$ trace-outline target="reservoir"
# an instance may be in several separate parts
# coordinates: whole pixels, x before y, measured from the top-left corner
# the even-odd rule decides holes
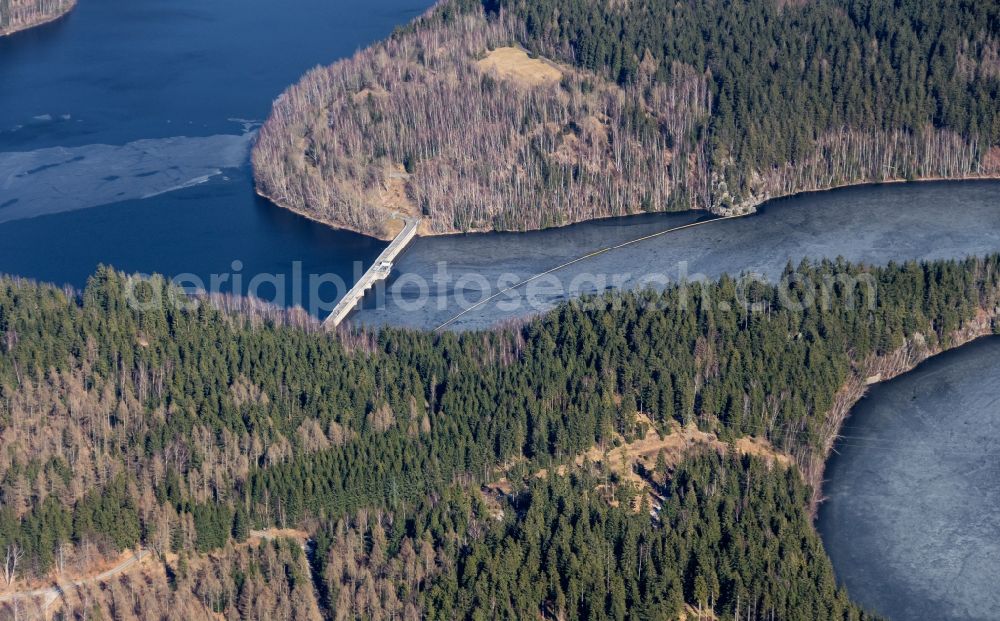
[[[821,505],[817,524],[838,576],[856,601],[892,619],[988,620],[1000,616],[1000,594],[996,581],[1000,573],[1000,450],[996,441],[1000,434],[1000,337],[988,337],[929,360],[910,373],[875,387],[852,411],[827,467],[824,491],[827,500]]]
[[[367,4],[339,0],[221,0],[207,3],[190,0],[84,1],[66,19],[0,40],[0,272],[80,288],[101,262],[126,271],[179,276],[182,285],[251,294],[285,306],[302,305],[321,318],[385,247],[384,242],[317,224],[279,208],[254,194],[248,156],[255,130],[268,113],[273,99],[310,67],[347,56],[425,10],[431,0],[376,0]],[[604,220],[533,233],[466,235],[417,240],[397,262],[390,279],[368,295],[354,323],[432,328],[474,329],[548,310],[567,297],[614,288],[632,289],[746,271],[773,279],[789,260],[828,257],[882,264],[890,260],[948,258],[1000,250],[1000,182],[962,182],[859,187],[774,201],[753,217],[707,224],[635,243],[576,263],[508,292],[510,286],[605,248],[707,218],[703,213],[660,214]]]
[[[349,285],[386,244],[360,235],[332,230],[274,207],[253,194],[248,155],[255,129],[265,118],[275,97],[311,67],[349,55],[424,11],[431,0],[294,0],[271,2],[264,0],[138,0],[127,2],[84,0],[63,20],[0,39],[0,272],[80,287],[100,262],[131,272],[194,275],[208,283],[211,274],[245,273],[240,293],[246,292],[253,274],[285,275],[286,287],[278,296],[273,285],[259,287],[261,297],[294,303],[293,272],[333,274]],[[338,292],[328,287],[323,296],[334,299]],[[221,290],[232,291],[232,278]]]
[[[370,294],[365,309],[355,315],[355,321],[433,328],[448,322],[449,329],[474,329],[546,311],[573,295],[595,293],[610,288],[636,289],[699,279],[746,273],[755,279],[775,283],[789,261],[845,258],[852,262],[882,265],[892,261],[948,259],[1000,251],[1000,181],[964,181],[858,186],[770,201],[756,215],[689,226],[705,217],[695,212],[610,219],[532,233],[469,235],[417,239],[402,257],[381,295]],[[638,239],[643,240],[572,264],[516,289],[505,290],[531,277],[607,248]],[[668,229],[680,229],[657,237],[642,239]]]
[[[339,0],[221,0],[207,3],[190,0],[84,1],[66,19],[0,40],[0,272],[80,288],[101,262],[126,271],[181,276],[184,286],[213,288],[253,295],[287,306],[300,305],[322,317],[386,246],[384,242],[317,224],[279,208],[253,194],[248,155],[256,126],[267,116],[273,99],[310,67],[347,56],[422,12],[431,0],[376,0],[367,4]],[[892,260],[946,258],[1000,250],[1000,182],[963,182],[860,187],[773,201],[754,217],[713,223],[642,241],[574,264],[498,296],[510,286],[601,249],[707,218],[703,213],[662,214],[604,220],[533,233],[469,235],[417,240],[398,261],[390,279],[368,295],[355,323],[432,328],[474,329],[542,312],[574,294],[669,284],[678,280],[750,272],[774,278],[789,260],[838,256],[879,264]]]
[[[386,243],[313,223],[254,195],[248,157],[254,133],[277,95],[311,66],[336,60],[384,36],[428,7],[430,0],[289,0],[281,3],[262,0],[83,0],[67,19],[0,40],[0,272],[80,287],[101,262],[131,272],[183,275],[208,283],[214,275],[228,275],[220,290],[252,293],[284,305],[302,304],[320,316],[372,262]],[[753,217],[707,222],[705,213],[659,214],[604,220],[533,233],[466,235],[417,240],[396,262],[392,277],[367,297],[355,323],[467,330],[542,313],[571,296],[615,288],[632,289],[744,272],[772,282],[790,261],[838,257],[875,264],[912,259],[954,258],[1000,251],[1000,181],[968,181],[856,187],[772,201]],[[995,619],[1000,608],[992,578],[1000,574],[997,523],[999,341],[993,338],[945,355],[874,391],[856,410],[828,471],[829,484],[818,522],[838,574],[860,602],[897,618]],[[296,275],[330,274],[317,293],[296,284]],[[251,286],[254,275],[271,275],[260,288]]]

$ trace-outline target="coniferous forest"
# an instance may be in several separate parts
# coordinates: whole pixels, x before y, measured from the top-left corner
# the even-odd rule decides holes
[[[845,419],[871,384],[893,378],[936,354],[1000,331],[1000,254],[959,260],[862,265],[841,260],[788,264],[778,286],[732,275],[710,282],[679,282],[663,290],[617,291],[571,300],[541,315],[469,333],[352,326],[329,331],[303,311],[268,307],[262,300],[183,292],[161,276],[132,276],[102,265],[79,291],[0,275],[0,620],[466,620],[859,621],[878,618],[841,585],[813,522],[823,498],[824,469]],[[311,71],[276,100],[251,153],[256,191],[284,207],[337,226],[385,238],[402,215],[420,221],[421,233],[534,229],[614,215],[699,209],[726,216],[746,215],[767,198],[854,183],[941,178],[1000,178],[1000,2],[976,0],[441,0],[430,10],[353,57]],[[0,36],[45,23],[70,11],[76,0],[0,0]],[[184,185],[183,201],[210,194],[221,203],[248,187],[221,169]],[[12,144],[38,146],[64,134],[83,145],[90,126],[27,127]],[[34,160],[77,147],[6,153],[22,178],[65,165]],[[195,38],[208,20],[200,11],[182,12]],[[193,187],[217,175],[233,192]],[[115,74],[103,78],[117,99],[119,80],[146,82]],[[207,57],[185,48],[183,68]],[[255,81],[276,68],[251,67]],[[213,126],[188,120],[192,132]]]
[[[36,584],[46,576],[68,575],[140,547],[150,552],[141,574],[129,572],[99,588],[90,584],[63,601],[65,618],[193,618],[210,611],[228,618],[590,618],[867,619],[838,586],[810,518],[823,461],[859,377],[904,370],[926,356],[996,329],[1000,255],[981,259],[869,268],[837,262],[796,265],[788,290],[755,284],[748,290],[730,277],[711,284],[579,300],[522,325],[484,332],[432,334],[399,329],[333,334],[217,310],[212,304],[138,311],[127,303],[126,291],[167,298],[163,279],[138,281],[103,267],[81,294],[8,278],[0,281],[0,549],[7,555],[2,578],[11,584]],[[617,464],[611,452],[641,442],[665,442],[653,462]],[[33,601],[0,602],[4,615],[26,614]],[[682,436],[693,439],[674,451],[669,441]]]
[[[425,218],[429,232],[534,229],[612,215],[697,208],[728,214],[745,213],[767,198],[850,183],[923,178],[958,178],[1000,175],[1000,7],[994,2],[962,0],[873,0],[788,2],[777,0],[680,2],[569,0],[447,0],[388,39],[330,67],[314,69],[278,99],[253,152],[257,189],[282,205],[336,225],[384,236],[386,216],[401,211]],[[525,50],[531,57],[508,53],[511,47]]]

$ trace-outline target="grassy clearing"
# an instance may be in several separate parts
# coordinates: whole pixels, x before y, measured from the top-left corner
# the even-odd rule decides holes
[[[507,79],[522,85],[531,87],[557,83],[562,79],[562,72],[548,61],[538,58],[532,58],[522,49],[511,47],[502,47],[489,52],[486,57],[477,62],[479,69],[485,72],[494,72],[502,78]]]

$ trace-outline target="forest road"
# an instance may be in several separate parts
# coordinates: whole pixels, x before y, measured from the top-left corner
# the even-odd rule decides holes
[[[53,586],[21,591],[0,595],[0,604],[18,600],[40,598],[44,600],[43,610],[47,610],[57,598],[67,592],[83,585],[105,581],[118,575],[139,563],[150,554],[149,550],[140,548],[136,553],[108,570],[92,576],[55,584]],[[307,533],[290,529],[268,529],[251,531],[250,535],[264,540],[270,540],[278,538],[289,538],[299,541],[302,549],[308,551],[309,540]]]
[[[59,596],[67,591],[90,583],[104,581],[117,575],[136,564],[149,555],[149,551],[140,548],[136,553],[114,567],[94,576],[66,582],[49,587],[11,593],[0,596],[0,603],[21,599],[44,598],[43,609],[47,609]]]

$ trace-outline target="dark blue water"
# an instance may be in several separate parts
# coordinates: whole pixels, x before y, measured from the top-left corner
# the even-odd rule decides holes
[[[62,284],[81,286],[100,262],[140,273],[193,274],[208,284],[211,274],[244,274],[242,292],[247,292],[252,274],[272,274],[285,279],[284,303],[292,302],[292,277],[299,261],[303,273],[332,274],[349,283],[355,279],[355,261],[368,265],[384,245],[376,240],[316,224],[271,205],[253,194],[247,152],[255,125],[267,117],[273,99],[311,67],[349,55],[425,10],[430,0],[287,0],[280,2],[261,0],[83,0],[66,19],[0,40],[0,271]],[[274,285],[263,285],[257,290],[264,298],[273,297]],[[322,295],[329,300],[337,292],[327,283]]]
[[[2,134],[1,150],[28,150],[46,146],[73,146],[97,143],[122,144],[135,139],[221,134],[240,130],[230,119],[264,119],[274,98],[310,68],[338,60],[383,37],[427,8],[431,0],[128,0],[82,0],[64,20],[0,40],[0,131],[22,124],[30,125],[29,130]],[[55,118],[71,113],[72,120],[32,125],[33,117],[48,114]]]

